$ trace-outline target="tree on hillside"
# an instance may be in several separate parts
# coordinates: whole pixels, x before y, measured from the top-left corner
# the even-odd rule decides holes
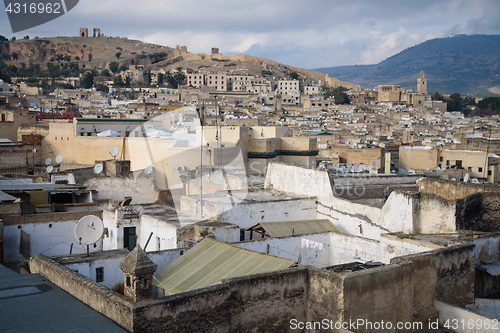
[[[446,102],[446,98],[441,94],[439,92],[435,92],[431,94],[431,99],[433,100]]]
[[[89,63],[92,59],[92,53],[90,53],[89,52],[88,57]]]
[[[350,100],[348,96],[345,91],[349,90],[348,89],[342,86],[340,86],[332,89],[331,94],[334,98],[335,104],[349,104],[350,102]]]
[[[16,52],[12,52],[11,55],[11,56],[13,60],[17,60],[18,59],[18,55],[20,55]]]
[[[117,62],[113,61],[114,62],[110,62],[108,66],[109,70],[111,70],[111,72],[116,73],[117,73],[119,68],[119,64]]]
[[[487,98],[482,100],[477,103],[477,108],[481,110],[485,110],[497,112],[500,111],[500,97],[489,97]]]
[[[158,73],[157,77],[157,81],[158,85],[162,85],[164,82],[164,74],[162,73]]]
[[[30,39],[29,35],[25,35],[23,38],[23,39],[28,40]]]
[[[105,69],[101,71],[100,75],[103,76],[110,77],[111,75],[111,74],[108,69]]]
[[[115,56],[118,60],[120,58],[121,54],[121,52],[117,52],[116,54],[115,52]]]
[[[16,41],[16,37],[15,36],[11,38],[11,41]]]
[[[90,71],[88,71],[83,74],[83,78],[81,83],[82,87],[87,89],[91,88],[94,82],[94,76],[92,72]]]
[[[299,74],[295,72],[291,72],[290,74],[289,72],[289,75],[292,79],[297,80],[299,78]]]
[[[113,86],[116,87],[123,87],[124,83],[123,82],[122,76],[120,75],[118,75],[118,76],[114,78],[113,82]]]
[[[0,43],[8,42],[8,38],[4,37],[6,36],[0,35]]]

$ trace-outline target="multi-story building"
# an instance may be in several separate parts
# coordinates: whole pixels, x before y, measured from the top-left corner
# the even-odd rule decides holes
[[[218,91],[227,91],[228,87],[227,80],[227,75],[225,74],[208,74],[204,77],[206,77],[205,81],[205,85],[208,87],[212,87],[216,89]]]
[[[205,74],[199,73],[195,73],[197,74],[186,74],[187,84],[188,86],[196,88],[200,88],[204,86],[205,84]]]
[[[280,80],[278,83],[278,93],[282,95],[287,95],[293,92],[298,94],[300,90],[300,88],[299,81],[295,80]]]

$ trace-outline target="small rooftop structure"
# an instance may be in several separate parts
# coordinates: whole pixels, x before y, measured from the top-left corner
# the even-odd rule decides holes
[[[153,285],[164,289],[166,293],[176,294],[217,284],[218,280],[248,275],[267,272],[289,268],[295,265],[295,261],[264,254],[241,248],[225,243],[208,238],[206,238],[196,245],[153,277],[154,280]]]
[[[262,222],[247,229],[251,234],[250,238],[251,240],[254,232],[260,233],[264,239],[265,236],[270,237],[277,237],[299,235],[314,233],[322,233],[331,231],[341,233],[343,232],[335,226],[332,222],[327,219],[317,219],[315,220],[306,220],[282,222]]]

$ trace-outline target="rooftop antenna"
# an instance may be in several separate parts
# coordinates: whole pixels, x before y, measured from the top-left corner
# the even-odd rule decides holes
[[[94,244],[101,239],[104,231],[103,221],[98,217],[93,215],[89,215],[85,216],[79,220],[75,227],[75,236],[79,243],[87,246],[87,258],[89,255],[89,245]]]
[[[103,170],[103,165],[100,163],[99,163],[95,165],[94,168],[94,173],[96,174],[100,174]]]
[[[114,158],[112,159],[116,159],[116,155],[117,155],[119,150],[117,150],[119,149],[115,146],[111,148],[109,152],[109,154]]]

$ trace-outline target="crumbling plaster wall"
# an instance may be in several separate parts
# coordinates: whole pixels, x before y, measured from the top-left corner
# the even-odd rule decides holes
[[[94,190],[97,190],[99,200],[110,199],[121,201],[126,197],[132,197],[132,204],[142,204],[154,202],[158,200],[159,190],[155,188],[154,179],[153,177],[137,177],[136,179],[132,178],[118,177],[95,177],[97,178],[92,178],[86,181],[83,185]]]
[[[476,193],[482,193],[491,192],[500,194],[500,187],[488,184],[479,184],[467,183],[459,181],[444,180],[428,178],[422,178],[417,181],[419,192],[433,193],[448,200],[455,200]]]

